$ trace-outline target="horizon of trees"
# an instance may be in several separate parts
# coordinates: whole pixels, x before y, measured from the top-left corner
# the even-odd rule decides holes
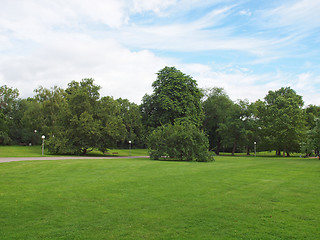
[[[46,143],[49,149],[53,153],[85,154],[93,149],[98,149],[103,152],[115,147],[127,147],[130,140],[135,147],[146,147],[148,138],[155,129],[166,124],[173,124],[178,119],[187,121],[206,133],[209,141],[209,148],[217,154],[221,152],[245,152],[249,155],[253,150],[255,141],[258,151],[268,151],[275,150],[278,155],[289,155],[293,152],[302,152],[309,155],[312,151],[318,154],[320,143],[320,106],[312,105],[304,106],[302,97],[289,87],[283,87],[275,91],[270,90],[263,100],[252,102],[245,100],[232,101],[223,88],[199,89],[196,80],[173,67],[166,67],[157,72],[157,78],[152,85],[154,90],[152,94],[144,96],[140,105],[131,102],[127,99],[115,99],[109,96],[100,97],[100,86],[94,85],[94,79],[89,78],[79,81],[71,81],[66,89],[55,86],[49,89],[41,87],[34,90],[35,95],[26,99],[19,98],[19,90],[5,86],[0,86],[0,145],[19,144],[40,144],[42,135],[46,135]]]

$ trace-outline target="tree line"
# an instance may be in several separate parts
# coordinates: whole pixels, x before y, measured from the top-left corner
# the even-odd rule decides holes
[[[275,150],[278,155],[289,155],[293,152],[301,152],[308,155],[313,152],[318,153],[320,144],[320,107],[315,105],[304,106],[303,98],[288,86],[275,91],[269,91],[263,100],[252,102],[245,100],[232,101],[223,88],[200,89],[194,79],[174,67],[165,67],[158,72],[156,80],[152,83],[153,93],[144,96],[140,105],[131,102],[127,99],[115,99],[109,96],[100,96],[100,87],[94,83],[94,79],[88,78],[77,81],[71,81],[65,90],[56,86],[49,89],[41,87],[34,90],[35,95],[26,99],[19,98],[19,90],[4,85],[0,87],[0,145],[19,144],[40,144],[42,135],[46,135],[46,144],[51,153],[62,154],[85,154],[94,149],[104,152],[111,148],[118,147],[128,147],[129,140],[137,148],[149,147],[154,158],[168,155],[182,160],[203,159],[209,155],[204,155],[205,149],[213,151],[218,155],[222,152],[245,152],[250,155],[256,145],[258,151],[266,151]]]

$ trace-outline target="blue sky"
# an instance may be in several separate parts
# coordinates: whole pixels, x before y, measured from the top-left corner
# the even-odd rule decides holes
[[[12,1],[0,0],[0,84],[18,88],[22,97],[34,96],[33,90],[40,86],[51,87],[55,85],[65,88],[71,80],[79,81],[83,78],[92,77],[102,87],[101,94],[110,96],[126,98],[137,103],[141,101],[144,94],[152,92],[151,84],[156,78],[155,73],[166,66],[174,66],[196,79],[200,88],[223,87],[232,100],[245,99],[252,101],[264,98],[268,91],[290,86],[303,97],[305,104],[320,104],[320,13],[320,0],[308,0],[256,1],[250,0],[186,0],[70,0],[40,1],[36,0]]]

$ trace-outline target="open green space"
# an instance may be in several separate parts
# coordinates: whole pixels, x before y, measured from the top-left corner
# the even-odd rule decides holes
[[[42,150],[41,146],[0,146],[0,157],[41,157],[42,155]],[[93,151],[88,154],[90,156],[100,156],[98,157],[105,156],[146,156],[147,154],[147,150],[145,149],[114,149],[110,150],[104,154],[98,151]],[[45,156],[53,156],[48,153],[46,147],[44,152]],[[60,156],[58,155],[53,155],[56,156]]]
[[[318,239],[320,232],[319,224],[320,220],[320,187],[320,161],[316,159],[252,157],[228,157],[218,156],[215,162],[209,163],[169,161],[154,161],[146,159],[78,160],[34,161],[0,163],[0,195],[1,217],[0,239],[212,239]]]

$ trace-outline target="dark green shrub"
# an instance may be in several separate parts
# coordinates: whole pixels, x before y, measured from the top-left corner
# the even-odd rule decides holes
[[[177,122],[173,125],[169,124],[161,126],[154,130],[149,137],[148,143],[150,158],[155,160],[168,158],[183,161],[191,161],[208,162],[214,160],[212,155],[208,152],[209,145],[207,136],[193,124],[187,121],[183,122]]]

